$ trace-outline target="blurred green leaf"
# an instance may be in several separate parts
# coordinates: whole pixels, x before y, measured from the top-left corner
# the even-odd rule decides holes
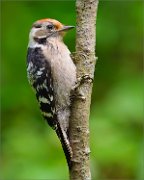
[[[99,4],[97,20],[97,37],[96,54],[98,57],[95,74],[95,78],[93,90],[90,120],[91,167],[93,179],[132,179],[134,180],[143,179],[142,158],[142,133],[143,111],[143,93],[142,88],[143,80],[142,76],[143,42],[143,5],[143,1],[100,1]],[[48,17],[57,19],[67,25],[76,25],[75,1],[2,1],[1,5],[2,59],[2,78],[1,82],[2,88],[1,96],[2,130],[2,167],[4,180],[14,179],[56,179],[61,180],[68,179],[68,171],[60,143],[53,130],[48,126],[41,116],[35,96],[27,80],[26,69],[26,57],[29,31],[33,22],[39,19]],[[75,29],[67,34],[64,40],[71,51],[75,51]]]

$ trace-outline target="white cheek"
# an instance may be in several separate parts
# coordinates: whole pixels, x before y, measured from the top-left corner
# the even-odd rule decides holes
[[[29,42],[28,47],[32,48],[39,47],[43,47],[43,45],[42,44],[38,44],[34,39],[35,36],[36,38],[36,32],[39,30],[36,28],[32,28],[29,34]],[[44,38],[47,36],[40,36],[40,38]],[[39,37],[38,36],[38,38],[39,38]]]
[[[37,30],[35,29],[37,28],[32,28],[29,34],[29,39],[33,38],[34,37]]]
[[[35,42],[33,38],[34,38],[36,31],[36,29],[34,28],[32,28],[29,34],[29,40],[28,47],[32,48],[37,47],[38,44]]]

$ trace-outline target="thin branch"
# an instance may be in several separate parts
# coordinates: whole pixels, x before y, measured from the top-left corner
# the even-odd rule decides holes
[[[72,109],[70,123],[70,142],[73,150],[72,167],[70,171],[70,180],[90,180],[91,178],[89,156],[90,152],[89,143],[89,119],[91,99],[92,88],[92,84],[91,80],[94,76],[94,72],[96,60],[95,55],[96,33],[96,17],[98,4],[98,0],[76,0],[77,23],[77,28],[76,47],[75,60],[77,68],[77,76],[82,77],[88,75],[89,78],[85,79],[81,84],[78,89],[80,93],[84,95],[84,98],[75,98],[72,105]]]

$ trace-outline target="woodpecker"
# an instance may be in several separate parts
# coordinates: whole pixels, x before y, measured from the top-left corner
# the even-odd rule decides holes
[[[61,142],[67,161],[69,168],[71,164],[72,152],[69,141],[68,131],[69,127],[70,108],[71,100],[71,92],[76,82],[76,67],[71,58],[70,55],[71,54],[68,48],[63,41],[63,37],[66,32],[75,26],[66,26],[54,19],[46,18],[48,19],[42,19],[35,22],[32,26],[29,36],[29,41],[27,55],[27,74],[28,80],[30,84],[33,88],[35,92],[39,105],[42,114],[44,118],[51,127],[55,130],[57,135]]]

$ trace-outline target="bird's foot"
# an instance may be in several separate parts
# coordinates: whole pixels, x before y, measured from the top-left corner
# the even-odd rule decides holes
[[[84,83],[87,82],[88,83],[92,83],[93,82],[93,78],[91,77],[87,74],[86,74],[82,76],[78,78],[77,77],[77,81],[73,87],[71,91],[71,99],[75,99],[74,98],[83,100],[84,102],[86,99],[83,92],[81,91],[79,87]]]

